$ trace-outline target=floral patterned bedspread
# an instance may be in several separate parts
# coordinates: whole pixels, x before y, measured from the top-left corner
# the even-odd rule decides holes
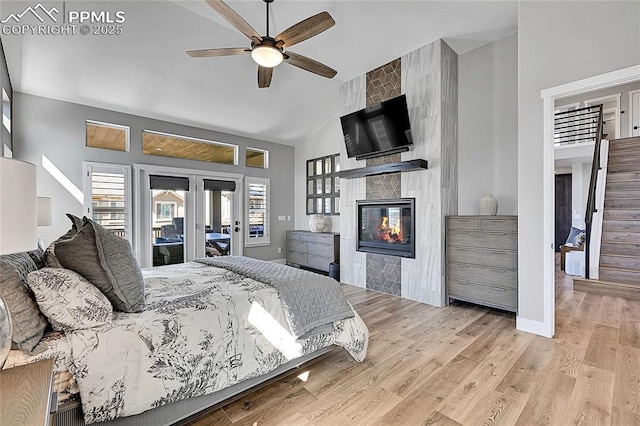
[[[333,333],[315,335],[307,339],[297,340],[292,336],[279,298],[275,290],[269,286],[226,270],[197,263],[186,263],[142,270],[145,280],[145,311],[140,313],[114,312],[113,325],[108,328],[75,331],[67,335],[73,353],[70,368],[79,386],[85,420],[87,424],[136,414],[169,403],[214,392],[247,379],[265,374],[290,360],[333,344],[344,347],[357,361],[362,361],[367,353],[368,330],[358,315],[335,323]]]

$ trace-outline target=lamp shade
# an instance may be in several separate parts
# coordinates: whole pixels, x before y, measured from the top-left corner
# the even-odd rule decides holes
[[[32,164],[9,158],[0,158],[0,255],[23,252],[33,250],[37,247],[37,215],[36,192],[36,167]]]
[[[37,226],[52,226],[52,206],[50,197],[37,197]]]

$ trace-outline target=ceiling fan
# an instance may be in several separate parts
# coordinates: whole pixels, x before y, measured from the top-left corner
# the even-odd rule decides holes
[[[258,88],[266,88],[270,86],[274,67],[278,65],[283,61],[299,68],[327,78],[332,78],[336,75],[337,71],[313,59],[288,51],[284,51],[284,47],[288,48],[321,33],[336,24],[328,12],[322,12],[308,18],[290,27],[274,37],[269,36],[269,5],[274,0],[263,0],[266,4],[266,36],[262,36],[228,5],[220,0],[206,0],[206,3],[238,30],[251,39],[251,48],[223,48],[186,51],[190,57],[211,57],[235,55],[250,53],[253,59],[258,65]]]

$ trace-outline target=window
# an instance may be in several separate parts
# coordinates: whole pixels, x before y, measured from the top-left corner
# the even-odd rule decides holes
[[[172,220],[175,216],[176,218],[177,203],[173,202],[156,202],[155,207],[157,219],[162,220]]]
[[[255,148],[251,148],[247,147],[246,150],[246,166],[251,167],[261,168],[268,169],[268,151]]]
[[[339,154],[335,154],[329,156],[313,159],[307,161],[307,179],[306,183],[307,205],[306,209],[307,215],[314,214],[339,215],[340,211],[339,207],[340,201],[340,184],[338,175],[340,170],[340,158]]]
[[[249,246],[270,245],[270,219],[269,215],[270,207],[270,180],[263,178],[256,178],[246,177],[246,201],[247,211],[245,231],[245,246]]]
[[[132,242],[132,232],[130,166],[110,164],[90,163],[84,163],[85,175],[84,189],[85,197],[85,214],[97,223]]]
[[[113,124],[87,120],[86,123],[86,146],[89,147],[113,150],[122,151],[129,151],[129,127]]]
[[[238,165],[238,146],[234,145],[183,136],[180,136],[144,130],[142,136],[143,154],[148,155],[153,155],[194,160],[233,165]]]

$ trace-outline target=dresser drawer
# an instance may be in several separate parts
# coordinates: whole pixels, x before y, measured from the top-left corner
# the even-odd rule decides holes
[[[329,270],[329,264],[334,261],[332,257],[315,256],[309,255],[307,261],[307,266],[321,271],[328,272]]]
[[[301,241],[310,242],[316,242],[316,236],[312,234],[308,233],[304,233],[306,234],[298,234],[300,235],[300,239]]]
[[[453,217],[447,218],[448,229],[455,230],[479,230],[479,219],[477,218]]]
[[[455,280],[451,280],[447,286],[447,296],[453,298],[459,298],[463,300],[494,305],[502,307],[513,308],[517,308],[517,291],[512,289],[507,289],[499,288],[478,284]]]
[[[517,269],[517,252],[506,250],[492,250],[464,247],[447,246],[446,256],[448,262],[462,263],[509,269]]]
[[[287,249],[288,251],[292,251],[306,253],[307,251],[308,243],[296,240],[289,240],[287,243]]]
[[[334,248],[332,242],[326,244],[316,243],[308,243],[307,248],[309,255],[315,255],[330,258],[334,258]]]
[[[447,234],[447,244],[455,246],[467,247],[488,248],[510,250],[517,250],[517,238],[516,234],[501,232],[464,231],[452,231]]]
[[[302,265],[306,265],[307,263],[307,256],[306,252],[301,253],[301,252],[287,250],[287,262]]]
[[[452,262],[447,265],[447,280],[454,280],[471,282],[496,287],[513,289],[517,289],[517,270],[513,269],[497,268],[475,265],[454,263]]]
[[[499,219],[480,219],[480,230],[491,231],[500,231],[512,233],[517,233],[517,220],[513,219]]]

